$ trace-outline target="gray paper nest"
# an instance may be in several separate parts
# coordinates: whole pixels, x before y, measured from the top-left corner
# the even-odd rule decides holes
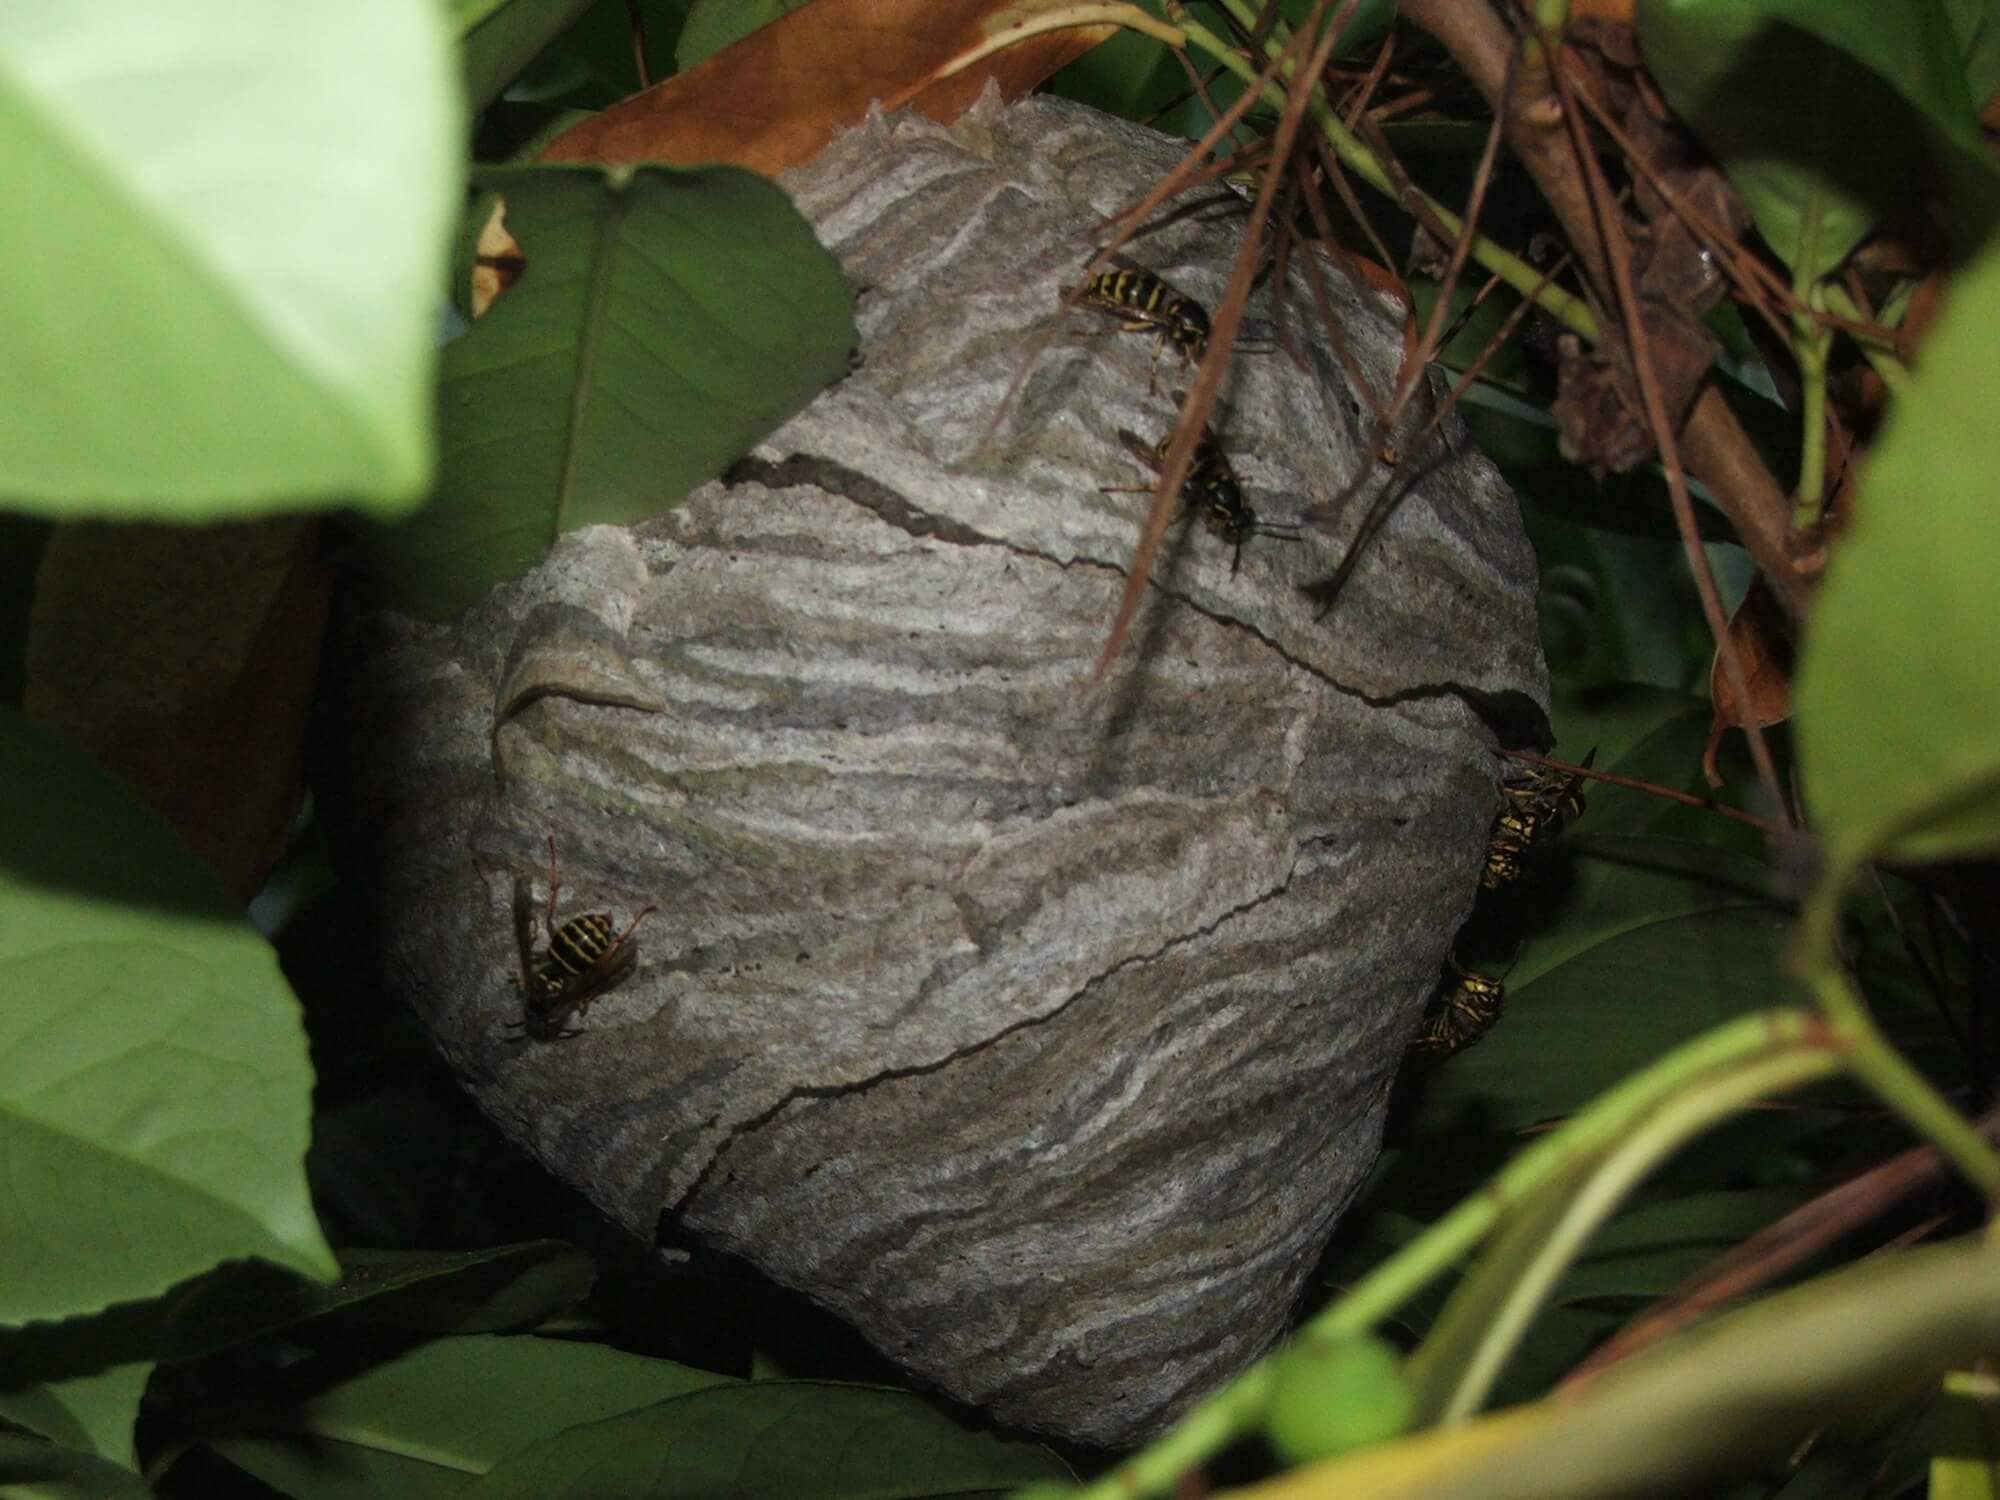
[[[1401,463],[1429,471],[1375,537],[1325,620],[1297,586],[1330,575],[1391,471],[1363,453],[1367,407],[1349,394],[1304,276],[1293,273],[1287,322],[1313,373],[1282,353],[1239,355],[1215,424],[1259,515],[1283,523],[1324,508],[1301,544],[1253,537],[1233,575],[1230,548],[1189,522],[1176,527],[1120,664],[1090,683],[1147,506],[1149,474],[1118,436],[1163,437],[1189,372],[1170,354],[1149,397],[1154,340],[1058,302],[1081,278],[1096,223],[1140,196],[1178,158],[1180,144],[1061,102],[984,103],[951,129],[903,116],[858,127],[786,184],[858,289],[865,363],[762,445],[742,469],[643,526],[571,533],[538,568],[447,628],[378,615],[350,625],[348,814],[368,827],[391,972],[484,1109],[551,1168],[649,1243],[663,1228],[740,1256],[842,1315],[917,1376],[1008,1421],[1113,1445],[1142,1439],[1276,1338],[1332,1225],[1374,1160],[1390,1081],[1474,890],[1497,797],[1492,705],[1546,703],[1529,552],[1511,496],[1454,422]],[[655,904],[634,975],[595,1002],[575,1039],[523,1042],[512,912],[517,881],[540,906],[551,832],[562,859],[562,916]],[[1220,298],[1243,218],[1214,193],[1127,252],[1211,308]],[[1328,272],[1347,346],[1383,400],[1400,359],[1400,328],[1382,301]],[[1006,387],[1040,346],[1018,400],[982,447]],[[1366,464],[1378,470],[1346,504],[1331,504]],[[1267,288],[1250,313],[1274,324]]]

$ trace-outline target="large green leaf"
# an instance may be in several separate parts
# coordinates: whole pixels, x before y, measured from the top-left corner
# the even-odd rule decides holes
[[[1991,220],[1993,175],[1984,157],[1958,38],[1940,0],[1688,0],[1640,0],[1637,19],[1646,64],[1675,109],[1722,162],[1771,246],[1808,282],[1832,272],[1874,224],[1911,209],[1933,160],[1948,156],[1959,190],[1961,244],[1970,244]]]
[[[85,1375],[0,1389],[0,1417],[70,1448],[86,1452],[111,1462],[130,1465],[133,1460],[133,1433],[141,1398],[154,1367],[152,1360],[116,1365]]]
[[[807,0],[692,0],[679,41],[676,57],[679,68],[686,71],[756,30],[775,21],[804,4]]]
[[[1762,1189],[1668,1196],[1629,1208],[1607,1224],[1554,1290],[1552,1302],[1538,1312],[1523,1344],[1513,1352],[1495,1388],[1495,1405],[1542,1395],[1641,1306],[1678,1288],[1684,1279],[1709,1266],[1745,1238],[1799,1204],[1805,1193],[1798,1189]],[[1712,1140],[1693,1149],[1706,1152],[1718,1149]]]
[[[319,1326],[298,1334],[299,1343],[380,1341],[383,1331],[467,1331],[526,1327],[576,1303],[588,1290],[594,1273],[589,1257],[567,1245],[544,1241],[475,1252],[348,1252],[339,1282],[322,1287],[256,1262],[233,1262],[148,1301],[122,1303],[100,1314],[0,1331],[0,1415],[51,1439],[121,1461],[129,1459],[133,1418],[153,1360],[187,1361],[243,1345],[260,1335],[313,1322]]]
[[[587,1253],[561,1242],[544,1240],[471,1252],[420,1252],[353,1250],[342,1253],[342,1281],[322,1295],[326,1304],[322,1312],[344,1311],[350,1316],[403,1329],[456,1333],[488,1332],[530,1327],[579,1303],[595,1282],[595,1264]]]
[[[386,0],[303,8],[236,5],[232,0],[80,0],[0,6],[0,158],[17,211],[0,216],[0,320],[9,345],[0,374],[0,497],[48,514],[212,519],[340,501],[400,514],[424,493],[431,473],[430,404],[438,288],[457,187],[460,113],[447,40],[436,5]]]
[[[446,348],[441,395],[442,472],[434,500],[415,520],[378,538],[373,563],[391,603],[416,613],[441,617],[476,601],[494,583],[525,570],[560,533],[593,523],[629,523],[670,508],[737,458],[843,371],[855,341],[851,296],[840,271],[781,190],[757,175],[735,168],[602,170],[566,167],[493,169],[480,180],[507,195],[509,227],[527,257],[526,275],[469,332]]]
[[[736,1500],[835,1500],[840,1497],[898,1500],[1004,1492],[1036,1480],[1070,1478],[1068,1467],[1042,1446],[966,1429],[921,1398],[905,1391],[804,1381],[764,1381],[703,1389],[601,1422],[574,1427],[503,1462],[463,1493],[472,1500],[588,1493],[676,1500],[726,1496]]]
[[[1866,472],[1851,528],[1834,555],[1804,649],[1796,694],[1799,741],[1808,799],[1839,863],[1871,853],[1921,860],[1962,856],[2000,846],[2000,682],[1992,665],[2000,656],[2000,534],[1992,522],[1991,481],[2000,464],[2000,432],[1991,410],[1996,371],[1992,329],[2000,324],[2000,252],[1986,254],[1959,279],[1906,398],[1899,401]]]
[[[1571,1112],[1678,1043],[1741,1013],[1794,1000],[1780,960],[1789,918],[1764,894],[1768,874],[1757,862],[1727,852],[1670,839],[1577,832],[1557,865],[1518,894],[1547,924],[1526,938],[1506,974],[1507,996],[1502,1019],[1486,1039],[1439,1068],[1424,1090],[1420,1128],[1425,1135],[1461,1135],[1468,1114],[1492,1134],[1519,1130]]]
[[[1975,102],[1985,103],[2000,86],[2000,16],[1995,15],[1991,0],[1942,0],[1963,58],[1968,89]]]
[[[446,1338],[430,1342],[340,1381],[298,1404],[271,1411],[279,1431],[228,1438],[215,1445],[227,1458],[279,1490],[331,1500],[397,1495],[405,1500],[454,1493],[510,1455],[565,1431],[729,1381],[727,1377],[588,1343],[519,1336]]]
[[[1721,789],[1709,786],[1700,767],[1712,720],[1712,705],[1704,698],[1623,683],[1558,694],[1551,715],[1560,756],[1577,761],[1595,749],[1594,766],[1646,784],[1768,814],[1740,732],[1725,737],[1718,760],[1727,780]],[[1670,800],[1644,789],[1591,782],[1585,789],[1589,805],[1576,830],[1589,834],[1645,834],[1682,839],[1760,859],[1768,853],[1764,831],[1711,809]]]
[[[1554,1300],[1569,1305],[1605,1303],[1622,1307],[1667,1296],[1692,1276],[1797,1206],[1803,1193],[1796,1188],[1761,1188],[1707,1192],[1668,1197],[1634,1205],[1609,1222],[1559,1283]]]
[[[128,789],[18,716],[0,713],[0,1184],[0,1323],[91,1313],[114,1301],[149,1297],[228,1258],[256,1256],[310,1275],[332,1276],[336,1268],[311,1211],[303,1172],[312,1078],[295,1003],[270,950],[233,907],[218,881]]]
[[[0,1430],[0,1492],[15,1500],[153,1500],[153,1491],[128,1469],[95,1456],[9,1431]]]
[[[453,20],[461,36],[461,59],[468,102],[475,111],[491,103],[550,41],[569,29],[597,0],[452,0]]]
[[[644,40],[645,81],[656,83],[676,72],[676,46],[691,0],[593,0],[579,6],[576,0],[452,0],[460,10],[466,83],[475,109],[497,101],[503,109],[481,120],[475,158],[485,162],[532,160],[540,145],[578,117],[571,111],[589,112],[628,99],[643,83],[634,41]],[[527,122],[540,118],[542,128],[528,135],[532,144],[519,150],[511,145]]]

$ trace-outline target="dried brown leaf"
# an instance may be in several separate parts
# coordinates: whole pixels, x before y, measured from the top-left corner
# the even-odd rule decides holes
[[[1743,728],[1752,723],[1760,729],[1782,722],[1791,715],[1789,688],[1794,654],[1787,619],[1760,575],[1754,581],[1728,623],[1727,638],[1739,658],[1748,692],[1748,704],[1738,702],[1718,651],[1712,659],[1710,681],[1713,709],[1711,730],[1701,765],[1710,787],[1720,787],[1724,781],[1715,762],[1723,734],[1731,728]]]
[[[25,707],[31,716],[63,732],[112,770],[131,780],[147,803],[171,822],[242,900],[256,893],[284,848],[303,793],[305,727],[314,689],[330,589],[314,521],[275,520],[197,528],[81,523],[63,526],[53,535],[39,569],[26,656]]]
[[[544,161],[733,163],[771,176],[813,157],[834,134],[861,121],[874,101],[887,111],[908,105],[939,121],[954,121],[993,80],[1008,99],[1020,97],[1114,30],[1106,24],[1038,34],[941,81],[933,76],[953,59],[985,42],[990,26],[1019,11],[1015,0],[815,0],[683,73],[604,111],[558,137],[541,156]]]

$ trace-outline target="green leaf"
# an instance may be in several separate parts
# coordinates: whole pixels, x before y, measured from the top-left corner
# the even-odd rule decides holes
[[[1767,813],[1741,735],[1726,737],[1719,761],[1728,779],[1720,790],[1708,785],[1700,767],[1713,713],[1708,699],[1625,683],[1558,695],[1551,717],[1558,737],[1558,754],[1575,761],[1596,747],[1595,767],[1663,788]],[[1681,804],[1641,789],[1592,782],[1586,789],[1589,808],[1577,831],[1589,834],[1647,834],[1696,842],[1761,860],[1768,854],[1764,831],[1707,808]]]
[[[1990,409],[1996,369],[1991,334],[2000,316],[2000,251],[1985,255],[1958,280],[1906,398],[1898,402],[1871,460],[1850,529],[1834,553],[1803,652],[1796,693],[1799,744],[1808,800],[1838,865],[1865,855],[1924,860],[1958,857],[2000,846],[2000,681],[1991,667],[2000,648],[2000,537],[1991,522],[1991,477],[2000,461],[2000,435]]]
[[[1035,1480],[1071,1478],[1066,1466],[1041,1445],[966,1429],[917,1396],[903,1391],[802,1381],[770,1381],[705,1389],[618,1417],[571,1429],[503,1462],[462,1494],[473,1500],[589,1493],[677,1500],[698,1496],[832,1500],[847,1497],[893,1500],[1003,1492]]]
[[[1801,1189],[1761,1189],[1694,1193],[1630,1207],[1604,1227],[1585,1254],[1565,1274],[1551,1303],[1539,1311],[1524,1343],[1512,1354],[1495,1387],[1493,1405],[1528,1399],[1543,1394],[1642,1306],[1673,1291],[1687,1278],[1709,1266],[1741,1240],[1797,1206],[1805,1195]],[[1697,1149],[1715,1156],[1737,1149],[1732,1141],[1711,1138]]]
[[[83,1446],[80,1434],[105,1422],[79,1409],[88,1400],[104,1406],[90,1380],[149,1358],[184,1362],[246,1344],[258,1336],[323,1319],[328,1330],[299,1335],[302,1342],[345,1337],[352,1328],[466,1332],[528,1326],[573,1305],[589,1290],[594,1272],[588,1255],[558,1242],[541,1241],[477,1252],[351,1253],[339,1282],[323,1287],[257,1262],[233,1262],[148,1301],[121,1303],[100,1314],[0,1330],[0,1369],[10,1378],[40,1380],[42,1386],[22,1388],[0,1412],[70,1446]]]
[[[1518,898],[1538,908],[1547,925],[1525,940],[1506,978],[1505,1011],[1488,1038],[1440,1067],[1424,1092],[1419,1128],[1426,1136],[1462,1135],[1466,1114],[1476,1116],[1485,1132],[1506,1133],[1569,1113],[1678,1043],[1728,1018],[1784,1002],[1790,987],[1781,960],[1788,918],[1765,894],[1767,872],[1755,860],[1672,839],[1579,832],[1569,835],[1561,866],[1525,878]]]
[[[81,1450],[112,1463],[130,1465],[133,1460],[133,1433],[140,1402],[155,1364],[151,1360],[112,1366],[91,1374],[0,1391],[0,1416],[69,1448]]]
[[[610,174],[591,168],[510,168],[481,173],[481,183],[506,193],[509,225],[528,261],[523,280],[445,353],[441,397],[442,474],[434,501],[415,520],[378,537],[372,562],[391,604],[438,618],[475,603],[494,583],[524,571],[558,535],[585,524],[627,524],[670,508],[737,458],[845,370],[855,339],[851,297],[837,265],[781,190],[757,175],[729,166],[688,170],[644,167]]]
[[[207,520],[342,502],[400,515],[426,491],[432,462],[429,430],[437,288],[457,193],[461,118],[446,36],[435,4],[372,0],[298,10],[199,0],[159,7],[134,0],[77,0],[77,4],[0,6],[0,153],[15,200],[34,209],[0,216],[0,261],[18,272],[0,281],[0,323],[9,333],[0,369],[0,497],[43,514]]]
[[[486,0],[490,18],[466,39],[465,60],[473,98],[493,98],[504,106],[481,121],[476,159],[487,161],[531,161],[548,138],[574,123],[581,112],[600,110],[631,97],[643,84],[634,45],[635,20],[644,43],[647,82],[656,83],[676,72],[675,49],[690,0],[598,0],[583,7],[573,24],[553,35],[549,17],[558,10],[567,15],[572,0],[509,0],[504,7]],[[540,117],[542,126],[524,136],[525,123]],[[507,115],[518,113],[522,120],[505,124]]]
[[[1641,0],[1636,17],[1646,65],[1675,109],[1720,160],[1747,202],[1758,228],[1801,281],[1817,280],[1835,269],[1873,225],[1913,208],[1931,161],[1941,153],[1953,157],[1960,183],[1960,227],[1976,234],[1990,223],[1994,176],[1985,160],[1957,37],[1938,0],[1906,0],[1886,7],[1871,0]]]
[[[730,1384],[730,1378],[597,1345],[527,1336],[447,1338],[429,1342],[333,1385],[281,1413],[284,1432],[233,1437],[214,1444],[225,1457],[277,1489],[327,1499],[396,1496],[411,1500],[461,1491],[470,1476],[482,1475],[505,1458],[579,1424],[593,1423],[711,1386]]]
[[[312,1078],[295,1004],[270,950],[234,909],[218,880],[129,789],[15,714],[0,714],[0,1153],[0,1322],[63,1317],[154,1294],[225,1259],[254,1256],[318,1277],[337,1270],[312,1214],[303,1172]]]
[[[1728,1251],[1797,1207],[1803,1194],[1789,1187],[1691,1193],[1633,1205],[1607,1224],[1561,1280],[1554,1297],[1558,1304],[1576,1306],[1600,1303],[1628,1304],[1664,1298]]]
[[[461,59],[468,104],[477,112],[493,102],[546,45],[571,27],[594,4],[593,0],[456,0],[454,23],[461,37]]]
[[[559,1241],[538,1241],[477,1252],[422,1252],[355,1250],[342,1252],[342,1281],[322,1295],[330,1312],[339,1307],[353,1315],[399,1328],[442,1333],[488,1332],[529,1327],[576,1305],[589,1293],[595,1280],[595,1263],[587,1253]]]
[[[1105,41],[1065,65],[1046,82],[1044,90],[1125,118],[1152,123],[1155,115],[1177,103],[1188,91],[1187,74],[1170,50],[1155,39],[1134,31],[1120,29]],[[1143,6],[1157,13],[1157,3]]]
[[[693,67],[745,36],[799,8],[807,0],[692,0],[676,53],[677,66],[683,71]]]
[[[1983,104],[2000,88],[2000,17],[1993,13],[1991,0],[1943,0],[1964,62],[1969,95],[1976,103]]]
[[[35,1438],[0,1429],[0,1491],[13,1500],[153,1500],[153,1493],[129,1468]]]

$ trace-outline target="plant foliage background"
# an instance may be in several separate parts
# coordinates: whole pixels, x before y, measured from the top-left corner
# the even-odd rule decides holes
[[[1989,523],[2000,284],[1991,104],[2000,85],[2000,19],[1984,0],[1644,0],[1634,5],[1410,4],[882,7],[857,31],[846,0],[358,0],[317,13],[96,0],[0,9],[0,162],[17,191],[0,254],[0,873],[0,1491],[31,1495],[725,1495],[1162,1494],[1990,1496],[2000,1493],[2000,1252],[1994,1245],[1995,847],[2000,841],[2000,532]],[[930,1401],[828,1319],[701,1250],[631,1245],[510,1149],[468,1108],[370,966],[368,935],[303,788],[304,741],[328,599],[336,585],[442,619],[576,525],[645,516],[715,474],[847,367],[853,293],[779,190],[743,166],[525,164],[580,115],[729,97],[764,125],[785,109],[764,26],[808,27],[819,72],[895,98],[897,59],[1035,16],[1100,25],[1047,86],[1194,139],[1243,100],[1219,147],[1251,185],[1283,181],[1265,243],[1331,236],[1398,290],[1479,440],[1511,476],[1541,558],[1558,757],[1605,773],[1580,820],[1475,912],[1457,958],[1507,984],[1505,1015],[1477,1046],[1405,1072],[1376,1178],[1342,1224],[1299,1338],[1138,1455],[1061,1452]],[[1679,225],[1709,280],[1664,290],[1643,281]],[[1678,409],[1649,415],[1679,336],[1700,352]],[[1571,187],[1624,227],[1592,251]],[[1506,150],[1483,162],[1500,91],[1518,89]],[[1633,421],[1640,451],[1613,462],[1611,410]],[[1485,237],[1455,264],[1456,215]]]

